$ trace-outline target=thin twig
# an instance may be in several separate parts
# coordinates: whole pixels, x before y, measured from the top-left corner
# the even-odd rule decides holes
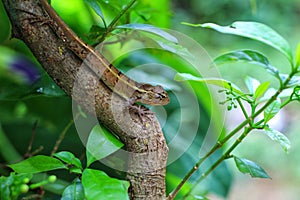
[[[115,17],[111,23],[110,23],[105,32],[102,36],[100,40],[97,42],[100,43],[104,41],[104,40],[111,31],[113,30],[120,19],[134,4],[137,0],[133,0],[122,10],[121,11],[118,16]]]
[[[216,143],[207,154],[198,161],[182,180],[176,188],[171,192],[167,198],[167,200],[173,200],[183,186],[187,181],[199,168],[202,163],[212,154],[217,150],[220,148],[231,138],[244,127],[254,119],[261,113],[275,100],[276,100],[279,95],[289,82],[291,78],[295,73],[296,72],[291,72],[283,84],[278,90],[259,110],[254,113],[248,118],[242,122],[242,123],[229,133],[226,137],[222,139],[217,141]],[[208,176],[206,175],[208,174],[204,173],[205,177]],[[200,177],[201,181],[204,178],[201,178],[202,176]],[[247,133],[245,136],[246,137]]]
[[[61,133],[58,139],[55,144],[51,153],[51,155],[55,154],[59,147],[67,132],[73,124],[76,119],[80,116],[80,113],[77,113],[74,118],[69,121],[71,122],[69,122]]]
[[[33,143],[36,135],[37,125],[38,125],[38,121],[37,119],[34,123],[33,127],[30,141],[26,152],[24,156],[24,158],[26,158],[30,157],[31,153],[30,153],[32,149]]]

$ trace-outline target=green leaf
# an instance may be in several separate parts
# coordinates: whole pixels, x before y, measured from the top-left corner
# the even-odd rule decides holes
[[[248,89],[251,94],[255,94],[254,93],[259,85],[260,85],[260,82],[256,79],[249,76],[246,76],[245,79],[245,83]]]
[[[187,73],[177,73],[174,78],[174,80],[179,81],[196,81],[205,83],[210,84],[221,87],[225,89],[230,90],[240,95],[242,95],[244,94],[237,86],[230,82],[226,80],[217,78],[203,78],[197,77]]]
[[[184,24],[197,27],[210,28],[222,33],[236,35],[248,38],[259,41],[272,47],[276,49],[285,55],[292,64],[293,62],[293,57],[291,49],[287,41],[280,35],[275,31],[266,25],[261,23],[256,22],[238,21],[237,21],[228,26],[220,26],[216,24],[212,23],[198,24],[194,24],[184,23]]]
[[[0,179],[0,199],[3,200],[8,200],[17,199],[17,198],[22,192],[20,188],[23,185],[28,183],[32,178],[32,174],[18,174],[12,173],[7,177],[1,176]]]
[[[99,160],[113,153],[122,147],[124,144],[122,143],[110,133],[107,129],[100,127],[100,125],[96,125],[92,130],[89,136],[87,144],[87,149],[86,153],[87,159],[87,164],[88,166],[92,163],[97,160]]]
[[[244,158],[239,158],[235,156],[234,157],[235,163],[240,172],[242,172],[244,174],[249,173],[251,177],[260,178],[270,178],[268,174],[265,171],[265,170],[258,165],[252,161],[248,160]]]
[[[151,33],[159,36],[174,43],[178,43],[178,42],[177,38],[170,34],[157,27],[147,24],[124,24],[126,25],[117,26],[117,28],[122,29],[130,29],[143,31]]]
[[[175,43],[164,40],[165,41],[161,41],[157,39],[157,40],[154,41],[163,49],[170,52],[176,54],[174,55],[183,56],[185,58],[195,59],[194,58],[194,56],[187,50],[189,49],[187,49],[182,46]]]
[[[83,188],[82,184],[79,179],[75,179],[72,184],[65,188],[65,190],[63,192],[61,200],[85,200],[85,197]]]
[[[264,132],[269,138],[278,143],[279,143],[283,150],[284,150],[287,154],[291,146],[291,143],[287,137],[282,133],[267,126],[265,126],[264,131]]]
[[[56,153],[52,156],[54,156],[58,158],[64,162],[71,165],[75,166],[80,169],[82,169],[82,165],[79,159],[74,156],[75,155],[70,152],[66,151],[63,151]]]
[[[281,102],[279,98],[278,98],[270,104],[264,111],[264,122],[265,124],[277,114],[280,110]]]
[[[13,183],[13,179],[9,177],[7,177],[1,176],[0,179],[0,199],[3,200],[10,200],[11,193],[10,188],[10,187]]]
[[[268,72],[272,75],[278,78],[279,78],[279,74],[278,69],[271,65],[266,57],[262,54],[256,51],[250,50],[235,50],[237,51],[232,51],[219,56],[214,59],[214,63],[217,65],[219,65],[226,64],[234,62],[244,62],[258,65],[264,68]]]
[[[129,187],[129,182],[112,178],[111,178],[103,172],[98,170],[89,169],[85,169],[83,173],[82,178],[82,184],[84,188],[84,192],[87,199],[88,200],[92,200],[96,199],[99,200],[116,199],[129,200],[128,194],[127,191]]]
[[[292,76],[294,77],[290,78],[289,83],[288,81],[287,87],[291,87],[295,86],[300,85],[300,76]],[[282,81],[283,82],[287,81],[285,80],[290,76],[287,74],[280,74],[280,77]]]
[[[99,5],[98,5],[96,0],[84,0],[86,4],[87,4],[91,7],[92,7],[94,11],[95,11],[98,16],[100,16],[101,20],[102,20],[105,27],[106,27],[106,24],[104,16],[102,11]]]
[[[190,195],[186,198],[184,199],[189,200],[207,200],[209,199],[205,197],[200,195]]]
[[[296,66],[299,67],[300,65],[300,42],[297,47],[296,54]]]
[[[67,169],[67,167],[59,160],[58,159],[47,156],[42,155],[38,155],[27,159],[15,164],[7,165],[11,168],[16,172],[19,173],[35,173],[44,172],[57,169]]]
[[[265,82],[261,84],[260,84],[255,91],[254,96],[254,100],[256,100],[262,96],[267,90],[270,84],[270,82]]]

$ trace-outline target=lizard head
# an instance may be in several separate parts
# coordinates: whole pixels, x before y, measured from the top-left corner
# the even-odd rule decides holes
[[[142,84],[139,88],[145,92],[140,92],[138,96],[139,96],[136,100],[136,101],[144,104],[153,105],[164,105],[168,104],[170,100],[167,93],[162,86],[158,85],[154,86],[149,84]]]

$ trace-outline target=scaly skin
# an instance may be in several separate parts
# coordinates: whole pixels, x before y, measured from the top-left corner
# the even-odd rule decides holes
[[[43,7],[52,20],[50,24],[52,28],[59,37],[67,44],[68,48],[87,64],[87,65],[104,83],[107,86],[113,91],[125,99],[131,104],[138,102],[145,104],[152,105],[165,105],[169,103],[169,98],[167,92],[160,85],[154,86],[149,84],[139,83],[131,79],[117,69],[101,54],[92,47],[81,40],[62,20],[56,13],[49,4],[46,0],[40,0]]]

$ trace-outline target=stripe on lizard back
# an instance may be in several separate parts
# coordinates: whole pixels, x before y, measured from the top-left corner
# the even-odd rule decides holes
[[[139,102],[151,105],[164,105],[169,103],[168,95],[160,85],[154,86],[149,84],[145,84],[139,83],[131,79],[117,69],[101,54],[92,47],[81,40],[63,21],[56,13],[48,3],[47,0],[41,0],[42,5],[52,20],[51,25],[57,35],[67,44],[69,49],[74,52],[77,56],[85,62],[88,66],[111,90],[115,92],[122,97],[132,103]],[[100,64],[96,61],[100,61]]]

